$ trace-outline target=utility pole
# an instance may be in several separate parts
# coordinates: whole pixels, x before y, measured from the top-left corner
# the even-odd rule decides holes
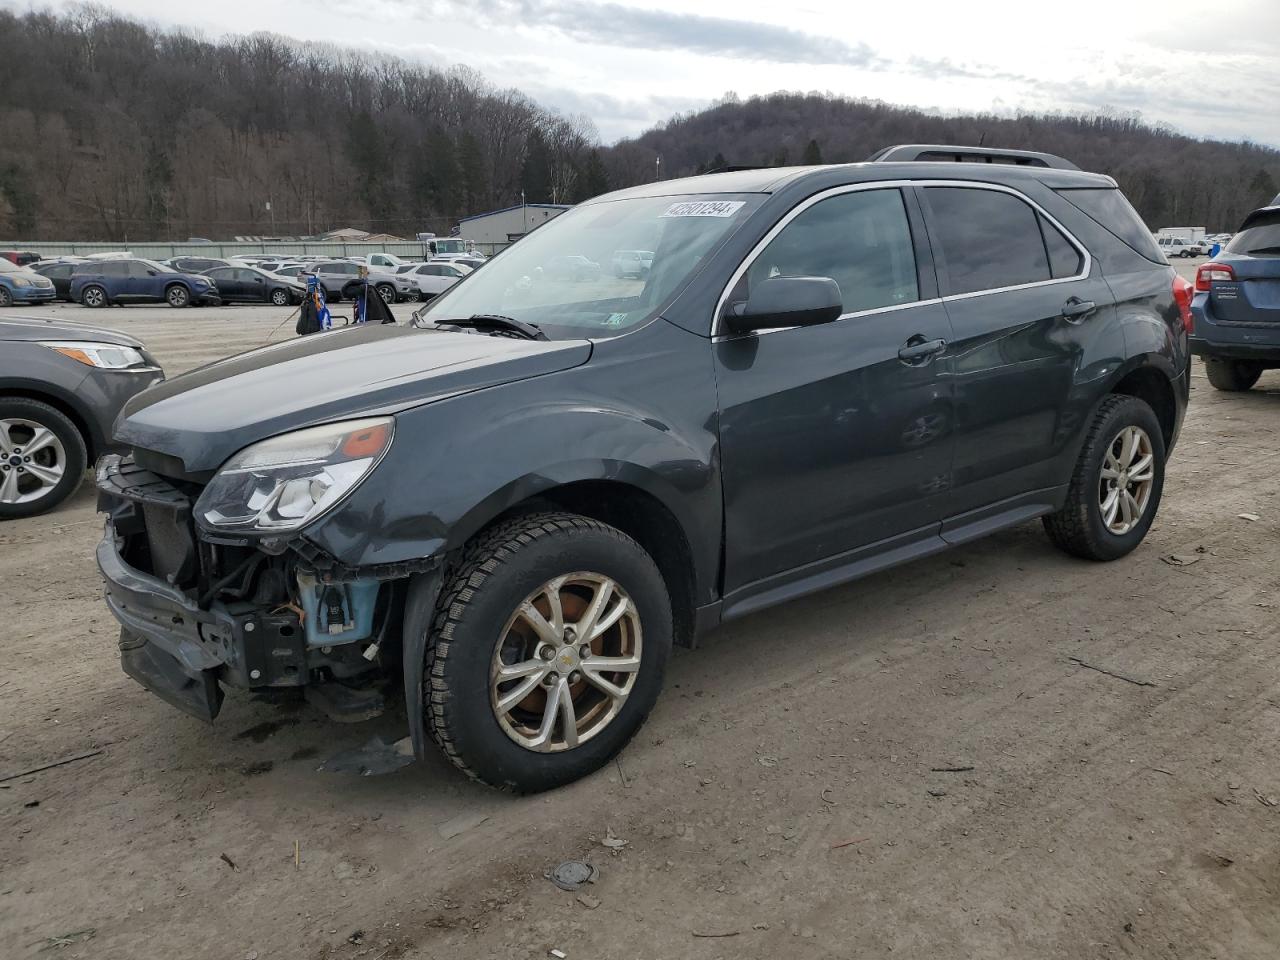
[[[660,167],[661,159],[659,155],[655,159],[655,183],[660,179]]]
[[[523,228],[522,235],[528,233],[527,205],[525,192],[523,189],[521,192],[523,223]]]

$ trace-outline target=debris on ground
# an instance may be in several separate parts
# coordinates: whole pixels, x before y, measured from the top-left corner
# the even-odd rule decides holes
[[[929,796],[936,798],[946,797],[948,791],[937,789],[929,789],[927,792]]]
[[[469,812],[454,817],[444,822],[438,827],[438,831],[443,839],[451,839],[482,824],[489,819],[489,815],[477,812]]]
[[[594,883],[599,873],[598,868],[591,864],[578,860],[570,860],[561,863],[545,876],[560,889],[572,892],[581,889],[586,883]]]
[[[868,837],[861,837],[832,843],[829,848],[833,850],[864,842],[870,838]]]
[[[375,736],[361,746],[339,752],[321,764],[320,769],[336,773],[352,773],[362,776],[372,776],[388,774],[407,766],[413,762],[414,756],[411,738],[406,737],[392,743]]]
[[[601,904],[601,899],[584,892],[578,894],[575,899],[579,903],[586,908],[590,910],[597,909]]]
[[[1270,807],[1280,806],[1280,800],[1273,796],[1265,796],[1254,787],[1253,792],[1258,801],[1265,806]]]
[[[347,942],[354,945],[359,945],[364,942],[365,934],[363,930],[357,929],[347,937]]]
[[[88,758],[103,754],[102,748],[89,751],[72,755],[27,769],[5,774],[0,777],[0,783],[9,781]]]
[[[739,935],[741,931],[735,931],[717,932],[704,932],[692,931],[692,937],[699,938],[713,939],[734,937]]]
[[[956,765],[954,766],[948,766],[934,767],[930,768],[931,772],[940,773],[953,773],[968,772],[976,770],[974,765]]]
[[[1198,555],[1191,555],[1172,554],[1160,557],[1163,562],[1172,566],[1188,566],[1198,562],[1202,557]]]
[[[557,960],[566,960],[567,954],[559,949],[553,948],[549,951],[549,955]]]
[[[627,846],[628,841],[624,839],[618,838],[611,828],[607,828],[606,836],[600,841],[601,845],[613,851],[618,851]]]
[[[1252,513],[1240,513],[1236,517],[1252,522],[1256,522],[1261,519],[1260,515]]]
[[[43,952],[53,949],[59,949],[77,943],[83,943],[93,938],[96,933],[96,928],[86,928],[81,930],[45,938],[44,944],[38,952]]]
[[[220,859],[224,862],[234,871],[240,871],[238,866],[225,852],[220,854]]]
[[[1067,659],[1083,667],[1124,681],[1139,686],[1155,687],[1159,685],[1154,682],[1135,677],[1093,664],[1074,656],[1069,656]]]

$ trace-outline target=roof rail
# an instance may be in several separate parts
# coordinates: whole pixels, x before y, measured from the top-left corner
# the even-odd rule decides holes
[[[1030,151],[949,145],[932,145],[910,144],[886,147],[869,158],[867,162],[902,162],[925,161],[1002,163],[1008,164],[1070,170],[1080,170],[1078,166],[1065,159],[1052,154]]]

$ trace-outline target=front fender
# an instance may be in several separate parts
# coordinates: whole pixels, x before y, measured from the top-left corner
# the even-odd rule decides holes
[[[358,566],[416,560],[454,550],[501,513],[548,490],[583,481],[607,481],[640,489],[663,504],[684,530],[693,557],[697,602],[712,601],[719,563],[722,515],[714,390],[707,341],[664,323],[596,346],[591,362],[569,370],[483,390],[398,413],[395,440],[385,459],[345,505],[308,532],[307,537],[347,565]]]

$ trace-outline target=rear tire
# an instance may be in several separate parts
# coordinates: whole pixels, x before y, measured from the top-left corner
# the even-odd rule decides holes
[[[41,448],[29,454],[25,450],[21,456],[31,456],[31,462],[23,460],[23,473],[30,471],[33,465],[44,472],[41,476],[32,475],[25,478],[16,472],[19,466],[11,463],[0,465],[0,519],[14,519],[32,516],[52,509],[69,497],[80,486],[87,464],[87,454],[84,440],[71,420],[57,409],[43,402],[23,397],[0,398],[0,430],[12,451],[23,449],[23,441],[38,442],[37,430],[48,430],[57,441],[53,444],[46,433]]]
[[[1208,380],[1215,389],[1226,392],[1242,392],[1254,387],[1264,369],[1262,362],[1205,358],[1204,363]]]
[[[1073,556],[1098,561],[1114,560],[1131,552],[1143,540],[1158,510],[1163,487],[1166,448],[1160,424],[1150,405],[1135,397],[1112,394],[1099,403],[1077,461],[1063,508],[1043,519],[1044,527],[1054,545]],[[1109,525],[1106,514],[1113,491],[1121,499],[1126,491],[1132,494],[1129,502],[1140,506],[1130,527],[1118,533],[1115,527],[1123,527],[1121,511],[1115,512]],[[1142,440],[1141,456],[1117,454],[1117,445],[1131,436]],[[1149,486],[1136,478],[1148,476],[1140,461],[1149,456]],[[1121,462],[1120,477],[1114,476],[1117,457]]]
[[[445,581],[427,646],[424,680],[428,728],[453,763],[474,780],[517,792],[537,792],[572,782],[601,767],[616,755],[642,725],[658,696],[672,643],[672,614],[665,583],[651,557],[631,538],[611,526],[574,514],[542,513],[509,520],[478,536],[465,550]],[[521,613],[528,607],[537,608],[550,639]],[[553,592],[561,609],[559,629],[549,599]],[[498,677],[499,665],[517,668],[510,679]],[[636,661],[618,673],[603,664]],[[500,707],[502,697],[520,697],[515,703]],[[599,636],[593,625],[606,621],[610,624]],[[596,618],[591,618],[592,601],[599,596]]]

